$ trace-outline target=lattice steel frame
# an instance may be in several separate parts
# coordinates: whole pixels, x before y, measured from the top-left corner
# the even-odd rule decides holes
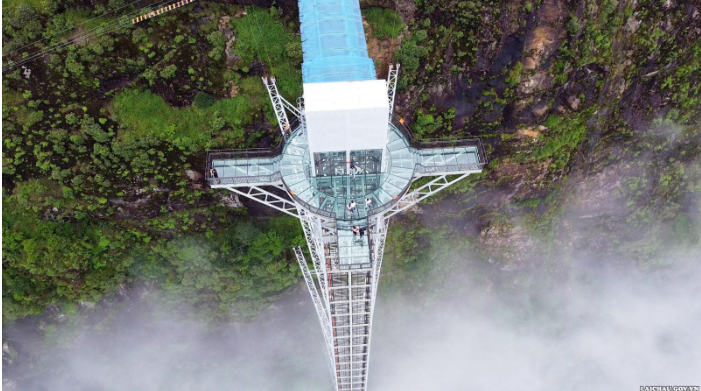
[[[389,220],[384,218],[384,216],[381,216],[376,220],[384,222],[384,227],[378,227],[378,232],[373,234],[373,261],[374,259],[372,278],[372,291],[376,293],[377,292],[379,279],[383,257]],[[371,316],[374,311],[376,299],[376,295],[374,295],[372,299],[371,308]]]
[[[292,106],[280,95],[274,78],[268,79],[264,77],[262,79],[270,98],[280,129],[285,139],[287,139],[288,135],[291,131],[290,123],[285,110],[286,106],[285,103],[287,102],[287,105]]]
[[[306,135],[307,128],[306,123],[304,105],[304,98],[302,97],[298,97],[297,100],[297,110],[299,114],[299,118],[301,125],[302,130],[302,134]]]
[[[301,113],[299,109],[293,105],[283,97],[280,94],[280,98],[285,108],[292,114],[298,118],[301,119]]]
[[[394,110],[394,104],[396,92],[396,88],[398,80],[398,75],[400,66],[399,64],[389,65],[387,84],[388,99],[389,107],[389,121],[391,122]]]
[[[404,194],[397,203],[387,210],[384,215],[385,224],[388,224],[389,218],[417,204],[421,201],[460,181],[461,180],[476,172],[471,171],[467,172],[452,174],[446,174],[437,176],[429,182],[419,187]],[[412,181],[415,181],[421,177],[414,177]]]
[[[301,248],[299,246],[294,248],[294,252],[303,275],[309,292],[315,307],[320,323],[326,344],[326,350],[329,360],[330,369],[335,382],[337,382],[335,369],[333,366],[334,359],[333,348],[333,342],[331,326],[326,308],[324,304],[321,300],[313,280],[305,258]]]
[[[389,220],[384,217],[384,213],[375,217],[375,222],[376,232],[372,234],[373,238],[374,248],[372,249],[374,262],[372,268],[372,293],[370,315],[370,331],[368,339],[368,356],[367,373],[365,383],[366,383],[365,388],[366,390],[369,376],[369,370],[370,362],[369,357],[372,344],[372,328],[374,316],[374,313],[378,291],[379,281],[384,251]]]
[[[300,220],[311,257],[314,271],[310,270],[300,247],[296,247],[294,251],[318,316],[326,346],[326,353],[329,357],[329,365],[337,390],[367,390],[370,360],[369,360],[372,335],[372,326],[376,304],[379,280],[390,218],[470,175],[473,171],[436,176],[428,182],[404,194],[396,204],[381,214],[370,217],[369,223],[373,226],[371,255],[373,264],[370,269],[332,271],[328,269],[321,232],[335,232],[335,222],[306,210],[292,200],[255,186],[232,185],[223,187],[233,192],[295,217]],[[370,306],[368,323],[363,326],[353,324],[355,316],[364,314],[354,313],[353,307],[361,304],[367,300],[352,297],[353,273],[370,271]],[[349,346],[343,345],[350,353],[344,356],[339,353],[340,346],[335,345],[342,337],[336,337],[331,319],[346,316],[350,319],[350,329]],[[330,297],[330,289],[349,290],[349,299],[343,302],[333,301]],[[347,275],[348,285],[335,287],[328,286],[332,275]],[[360,337],[367,337],[367,342],[359,345],[355,342],[358,336],[353,335],[355,327],[367,327],[367,334]],[[349,310],[345,313],[337,311],[333,316],[331,309],[331,304],[337,305],[347,303]],[[266,184],[286,191],[285,186],[279,181]],[[366,346],[366,351],[360,354],[354,353],[358,349]],[[363,357],[362,361],[353,363],[354,356]],[[341,370],[341,365],[349,365],[350,371]],[[364,369],[354,369],[354,365],[364,365]],[[420,178],[422,174],[417,172],[413,182]],[[316,275],[317,283],[313,279],[312,274]],[[351,357],[349,361],[342,357]],[[361,388],[356,387],[361,382]]]
[[[299,219],[305,236],[314,270],[310,270],[301,248],[297,246],[294,251],[321,325],[332,375],[337,390],[367,391],[370,349],[372,336],[372,326],[386,239],[390,218],[474,173],[481,172],[481,166],[459,166],[443,167],[441,172],[415,169],[412,182],[425,177],[432,177],[430,181],[407,192],[393,205],[383,212],[368,218],[372,246],[370,250],[371,266],[352,270],[340,269],[333,262],[335,254],[326,255],[325,246],[338,238],[335,219],[320,215],[300,205],[289,193],[279,177],[272,176],[269,183],[257,183],[253,185],[242,183],[235,183],[219,186]],[[285,109],[299,118],[301,127],[305,127],[303,99],[298,99],[296,108],[279,95],[274,79],[269,83],[264,79],[283,134],[287,137],[285,125],[290,126]],[[387,85],[390,120],[392,116],[399,66],[390,66]],[[259,186],[273,186],[283,191],[285,196],[265,190]],[[369,293],[355,298],[354,288],[369,288]],[[348,299],[333,299],[341,291],[347,291]],[[356,279],[363,273],[367,273],[363,283],[358,285]],[[356,328],[365,330],[360,334],[354,335]],[[342,324],[344,316],[349,320],[349,324]],[[316,283],[311,275],[317,275]],[[347,286],[342,283],[347,277]],[[357,308],[366,308],[357,312]]]
[[[297,204],[290,200],[265,190],[257,186],[244,187],[242,186],[225,186],[223,187],[237,194],[261,203],[282,212],[297,218],[300,218]],[[271,183],[270,185],[278,187],[283,186],[282,184]]]
[[[327,269],[324,260],[323,245],[319,239],[321,236],[320,232],[323,228],[322,220],[318,217],[300,208],[300,220],[310,253],[317,278],[323,297],[325,306],[327,313],[330,313],[327,282],[328,280]]]

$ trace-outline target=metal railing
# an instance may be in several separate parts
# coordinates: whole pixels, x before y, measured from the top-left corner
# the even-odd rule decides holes
[[[320,216],[332,219],[336,217],[336,213],[319,208],[314,206],[310,204],[295,195],[297,194],[290,190],[286,183],[283,180],[282,182],[284,185],[287,192],[294,202],[301,206],[312,213]]]
[[[278,171],[274,173],[269,175],[264,175],[241,177],[234,177],[212,178],[207,179],[210,184],[210,186],[215,185],[227,185],[254,184],[273,183],[281,181],[281,175]]]
[[[272,158],[280,155],[285,144],[281,142],[280,144],[272,148],[255,148],[249,149],[227,150],[212,150],[208,152],[208,163],[210,163],[214,160],[241,159],[262,158]]]
[[[402,190],[391,200],[388,202],[375,208],[369,210],[367,213],[368,219],[372,216],[376,215],[389,209],[401,200],[402,196],[406,193],[411,186],[413,182],[409,180]]]
[[[205,178],[210,184],[231,184],[244,183],[246,182],[237,182],[237,180],[244,180],[248,177],[228,177],[212,178],[210,174],[210,169],[213,168],[212,161],[217,160],[244,159],[263,158],[273,158],[281,156],[285,143],[284,138],[275,146],[271,148],[227,149],[229,150],[211,150],[207,153],[207,157],[205,171]],[[247,183],[253,183],[251,180]],[[276,174],[271,174],[271,176]]]
[[[205,172],[205,178],[208,180],[212,179],[210,176],[209,169],[212,168],[212,160],[242,159],[263,158],[271,158],[281,156],[285,146],[285,140],[281,139],[277,145],[271,148],[258,148],[238,149],[212,150],[208,151]],[[294,117],[290,122],[291,128],[296,130],[290,132],[290,136],[299,130],[297,128],[300,124],[299,118]]]
[[[473,138],[453,140],[445,139],[424,139],[420,140],[416,139],[411,131],[407,126],[400,122],[396,116],[393,116],[393,119],[391,123],[404,137],[408,141],[409,145],[417,149],[432,149],[446,147],[460,147],[473,146],[477,148],[479,164],[485,165],[486,161],[486,156],[481,138]]]
[[[447,173],[467,171],[475,171],[480,170],[484,167],[484,163],[471,163],[469,164],[456,164],[452,165],[432,166],[425,166],[420,164],[416,164],[415,172],[416,171],[422,174],[443,173]]]
[[[224,177],[212,178],[209,169],[213,167],[211,163],[215,160],[242,159],[265,158],[272,158],[281,157],[286,142],[281,141],[277,146],[271,149],[261,148],[253,149],[231,150],[213,150],[208,153],[205,175],[206,180],[212,185],[227,185],[232,184],[237,185],[246,184],[261,183],[282,182],[286,191],[293,201],[310,212],[323,217],[332,219],[337,215],[333,212],[316,207],[301,199],[288,187],[282,179],[281,172],[276,172],[266,175],[235,177]]]
[[[283,141],[278,145],[271,149],[262,148],[235,150],[213,150],[208,152],[205,173],[205,179],[212,185],[251,183],[261,183],[266,181],[266,178],[271,181],[280,180],[273,178],[276,174],[279,176],[279,172],[266,175],[238,177],[221,177],[213,178],[210,173],[210,169],[213,168],[213,161],[218,160],[232,160],[243,159],[266,158],[273,158],[281,156],[284,145]]]
[[[486,159],[481,138],[476,138],[456,140],[435,139],[418,141],[413,136],[410,130],[394,116],[392,124],[405,138],[409,145],[416,149],[422,150],[450,147],[457,147],[476,146],[479,163],[447,165],[437,166],[425,166],[417,163],[413,170],[422,174],[441,173],[454,171],[481,170],[486,163]],[[368,210],[368,217],[376,215],[390,209],[398,203],[409,189],[413,182],[410,180],[400,192],[389,202],[372,209]]]
[[[454,165],[432,166],[424,166],[417,163],[415,166],[414,171],[422,174],[448,174],[452,172],[456,172],[465,171],[476,171],[480,170],[484,167],[485,163],[458,164]],[[411,187],[414,182],[410,180],[400,192],[390,201],[375,208],[369,210],[367,214],[368,218],[376,215],[390,209],[397,204]]]
[[[306,134],[306,128],[307,130],[306,123],[305,113],[304,102],[304,98],[302,97],[298,97],[297,100],[297,109],[300,114],[299,119],[301,127],[301,130],[302,134]]]
[[[212,178],[209,171],[214,160],[266,158],[281,157],[286,142],[282,141],[272,149],[261,148],[236,150],[213,150],[208,153],[205,177],[211,185],[244,184],[282,182],[287,192],[293,201],[314,214],[331,219],[336,218],[336,213],[312,205],[295,195],[281,179],[281,174],[277,172],[267,175],[236,177],[226,177]],[[461,147],[472,146],[476,147],[478,158],[478,163],[432,166],[426,166],[416,163],[414,170],[419,173],[425,174],[480,170],[485,166],[486,160],[482,141],[478,138],[455,140],[434,139],[430,140],[416,140],[409,129],[395,119],[392,124],[405,138],[410,145],[416,149],[423,150],[451,147]],[[385,211],[397,204],[412,185],[412,181],[408,181],[404,188],[389,202],[367,211],[367,217],[372,216]]]

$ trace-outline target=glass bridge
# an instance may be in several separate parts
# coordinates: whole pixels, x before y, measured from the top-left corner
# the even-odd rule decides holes
[[[336,391],[366,391],[372,318],[386,238],[388,218],[473,173],[480,172],[485,163],[485,157],[480,140],[416,142],[401,122],[390,122],[384,149],[371,149],[317,153],[311,154],[303,125],[287,136],[285,143],[272,150],[212,151],[208,154],[206,177],[212,188],[225,188],[233,192],[258,201],[300,219],[314,266],[316,281],[312,279],[308,264],[301,249],[296,247],[295,253],[321,323]],[[414,182],[421,177],[430,177],[427,182]],[[260,187],[278,189],[270,191]]]
[[[466,140],[468,145],[453,146],[453,142],[432,143],[432,148],[413,148],[404,134],[392,124],[388,133],[387,146],[380,172],[360,172],[354,175],[328,175],[312,176],[312,165],[306,137],[301,129],[294,131],[285,144],[280,155],[271,157],[239,157],[234,154],[219,156],[215,153],[210,155],[210,167],[216,169],[218,178],[208,178],[212,187],[223,187],[229,184],[246,184],[269,183],[275,180],[281,180],[290,195],[297,201],[315,213],[336,218],[341,226],[364,225],[367,217],[388,208],[407,191],[416,173],[434,175],[473,167],[477,170],[481,169],[479,145],[475,140]],[[347,206],[353,202],[357,205],[353,210]]]

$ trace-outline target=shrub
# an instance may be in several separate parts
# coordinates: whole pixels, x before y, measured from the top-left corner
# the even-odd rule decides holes
[[[579,19],[576,15],[572,14],[571,13],[570,18],[570,19],[567,24],[567,30],[570,35],[571,36],[575,36],[580,29],[581,27]]]
[[[515,64],[511,70],[509,70],[508,75],[504,81],[511,87],[516,87],[520,83],[521,79],[521,75],[523,67],[520,61]]]
[[[214,98],[210,95],[204,92],[198,92],[193,101],[193,106],[200,109],[204,109],[208,108],[212,106],[214,102]]]
[[[400,87],[406,86],[413,76],[418,70],[422,59],[428,55],[428,49],[425,47],[418,44],[427,38],[427,32],[424,30],[419,30],[412,34],[410,38],[403,41],[401,46],[397,50],[395,54],[396,61],[402,65],[402,71],[400,81]]]
[[[375,7],[363,10],[363,15],[365,19],[371,27],[373,36],[379,39],[391,38],[392,39],[396,38],[400,35],[403,28],[403,21],[397,12],[389,9]]]
[[[212,44],[213,48],[210,52],[209,55],[213,60],[217,61],[222,59],[225,50],[226,42],[226,38],[223,33],[219,32],[220,31],[216,31],[211,33],[207,36],[207,40]]]
[[[161,78],[168,80],[168,79],[172,79],[175,75],[177,70],[177,66],[173,64],[166,66],[159,74]]]
[[[550,168],[553,170],[563,169],[569,161],[572,155],[577,149],[584,139],[586,134],[586,123],[578,118],[568,119],[558,116],[551,115],[546,120],[545,125],[549,130],[546,143],[535,150],[532,154],[532,158],[538,160],[553,159]]]

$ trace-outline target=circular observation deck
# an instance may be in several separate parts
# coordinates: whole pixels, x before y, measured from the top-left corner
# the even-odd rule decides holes
[[[378,162],[381,168],[380,172],[368,173],[360,172],[355,175],[312,176],[312,164],[306,137],[299,128],[290,136],[283,149],[279,167],[282,180],[291,196],[303,206],[313,213],[342,221],[351,222],[365,219],[369,216],[385,210],[401,197],[410,186],[416,163],[416,155],[401,132],[391,125],[388,134],[387,144],[382,162]],[[352,213],[347,205],[354,201],[358,205]],[[365,202],[370,199],[370,206]]]

